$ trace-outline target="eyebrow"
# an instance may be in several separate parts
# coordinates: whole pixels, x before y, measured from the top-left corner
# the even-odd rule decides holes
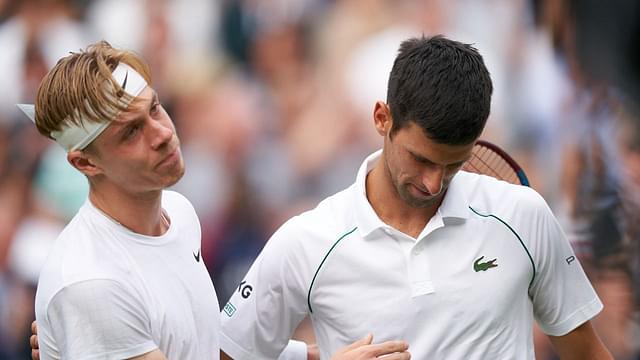
[[[428,164],[433,164],[440,165],[431,160],[424,157],[416,153],[411,150],[408,150],[409,152],[417,161]],[[469,159],[465,159],[465,160],[449,164],[445,164],[445,166],[458,166],[464,164]]]
[[[142,121],[143,117],[139,116],[125,122],[120,122],[121,127],[117,132],[120,137],[124,135],[129,128],[136,125]],[[146,111],[150,110],[151,107],[158,102],[158,96],[156,91],[153,91],[150,103],[149,103],[148,107],[145,107],[144,110]]]
[[[410,150],[409,151],[410,153],[417,161],[425,163],[430,163],[435,164],[434,162]]]

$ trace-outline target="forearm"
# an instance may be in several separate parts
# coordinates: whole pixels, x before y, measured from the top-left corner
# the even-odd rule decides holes
[[[163,353],[159,350],[155,350],[137,357],[131,358],[128,360],[167,360]]]
[[[558,355],[561,360],[613,360],[613,357],[597,335],[590,322],[586,322],[566,335],[557,337],[551,336],[549,337]]]

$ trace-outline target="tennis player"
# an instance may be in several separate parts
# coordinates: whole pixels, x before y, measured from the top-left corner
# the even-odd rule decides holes
[[[39,345],[41,359],[219,359],[220,311],[215,291],[203,261],[200,247],[201,233],[199,221],[190,202],[179,193],[163,190],[178,181],[184,173],[184,165],[174,125],[150,85],[150,73],[144,61],[132,53],[115,49],[105,42],[100,42],[60,60],[39,85],[36,106],[22,106],[23,110],[34,120],[40,132],[65,148],[69,163],[88,178],[90,191],[86,202],[60,235],[41,272],[36,295],[36,316],[40,338],[31,345]],[[407,343],[399,341],[372,344],[369,336],[337,352],[336,359],[373,359],[380,355],[392,354],[389,359],[408,359]],[[301,357],[307,358],[307,348],[303,343]]]
[[[218,352],[219,314],[215,291],[201,257],[200,248],[200,226],[192,205],[181,194],[162,190],[178,181],[185,171],[177,136],[171,120],[160,104],[156,92],[149,86],[150,74],[144,62],[134,54],[117,50],[103,42],[90,46],[87,50],[62,58],[40,83],[35,106],[35,124],[42,134],[53,139],[67,151],[68,162],[89,179],[90,191],[86,202],[60,235],[41,272],[36,295],[36,318],[39,328],[40,355],[42,359],[127,358],[162,359],[210,358]]]
[[[413,359],[534,359],[532,329],[535,320],[551,340],[561,359],[608,359],[612,358],[589,323],[603,306],[586,277],[562,231],[544,200],[532,189],[499,181],[490,177],[459,171],[483,130],[490,111],[492,82],[480,54],[471,46],[437,36],[403,41],[389,77],[387,103],[376,102],[373,112],[374,126],[383,141],[383,148],[367,158],[358,171],[355,184],[323,201],[314,209],[288,220],[270,239],[223,310],[221,349],[235,360],[272,359],[283,349],[300,320],[310,314],[322,359],[370,331],[381,341],[400,337],[409,342]]]

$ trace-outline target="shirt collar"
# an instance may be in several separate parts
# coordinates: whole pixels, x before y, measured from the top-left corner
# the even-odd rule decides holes
[[[438,210],[442,215],[443,219],[451,218],[466,219],[469,217],[469,198],[467,192],[467,187],[466,182],[469,178],[469,173],[462,171],[458,171],[451,181],[443,200]]]
[[[368,173],[374,168],[382,153],[381,148],[367,157],[361,165],[358,171],[356,181],[354,185],[355,193],[355,215],[361,237],[365,238],[378,229],[387,229],[391,227],[384,223],[377,215],[368,200],[366,194],[366,178]],[[467,219],[469,215],[468,210],[468,198],[464,184],[465,180],[469,174],[459,171],[452,180],[446,193],[442,203],[438,210],[446,225],[448,218]]]

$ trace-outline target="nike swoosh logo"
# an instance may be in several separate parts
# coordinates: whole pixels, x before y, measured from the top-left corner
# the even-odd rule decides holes
[[[124,82],[123,80],[122,88],[125,89],[126,87],[127,82],[128,78],[128,70],[125,75]]]
[[[199,248],[197,254],[194,252],[193,255],[196,261],[196,262],[200,262],[201,255],[201,251]]]
[[[125,77],[121,86],[122,90],[119,90],[116,94],[118,97],[122,97],[126,88],[126,86],[128,78],[128,69],[125,75],[125,76]]]

